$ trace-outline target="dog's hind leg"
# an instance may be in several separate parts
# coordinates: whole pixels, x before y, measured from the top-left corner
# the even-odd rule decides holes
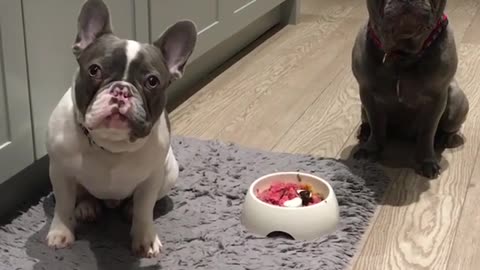
[[[454,79],[449,88],[447,105],[439,124],[438,130],[437,130],[435,143],[437,147],[450,148],[454,148],[460,146],[463,142],[462,138],[460,137],[459,132],[468,115],[469,107],[469,103],[465,94]]]
[[[179,166],[175,156],[173,152],[173,149],[170,147],[166,157],[164,167],[165,165],[165,175],[164,184],[160,191],[158,195],[158,200],[159,200],[166,196],[171,190],[174,187],[178,177],[179,173]]]
[[[92,222],[98,219],[102,212],[102,208],[101,201],[89,193],[85,188],[80,185],[79,184],[77,188],[78,191],[77,195],[75,211],[75,216],[78,221],[87,222]]]

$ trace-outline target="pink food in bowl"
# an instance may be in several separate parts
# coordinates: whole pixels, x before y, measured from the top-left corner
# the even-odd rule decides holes
[[[319,203],[325,199],[318,193],[313,191],[310,185],[305,184],[277,182],[279,183],[273,183],[270,187],[266,189],[261,192],[257,189],[257,197],[262,201],[266,203],[278,206],[285,207],[301,207],[310,206]]]

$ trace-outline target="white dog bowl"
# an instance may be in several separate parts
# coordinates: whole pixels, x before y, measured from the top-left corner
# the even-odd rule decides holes
[[[252,183],[248,190],[241,215],[241,222],[246,229],[255,234],[266,237],[273,233],[285,233],[297,240],[313,240],[325,235],[332,233],[335,231],[339,221],[339,209],[337,200],[334,191],[328,182],[316,176],[308,174],[295,172],[280,172],[266,175],[258,179]],[[311,185],[314,191],[320,193],[324,199],[320,203],[304,207],[292,208],[278,206],[269,204],[262,201],[257,197],[257,193],[269,188],[271,184],[279,182],[293,182],[298,183],[300,177],[302,183]]]

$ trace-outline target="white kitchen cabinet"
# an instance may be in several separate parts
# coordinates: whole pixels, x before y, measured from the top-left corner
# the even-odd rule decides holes
[[[22,18],[21,1],[2,1],[0,5],[0,184],[29,165],[33,162],[34,158],[31,121],[27,71],[26,65],[24,36]]]
[[[236,32],[243,28],[272,9],[284,2],[287,2],[284,0],[225,0],[222,12],[224,15],[226,24],[225,25],[225,32],[231,34]]]
[[[235,34],[250,23],[254,22],[258,18],[277,6],[286,0],[203,0],[199,1],[185,0],[149,0],[150,12],[151,38],[154,40],[162,34],[167,27],[179,20],[188,19],[193,21],[197,24],[198,36],[197,45],[190,61],[191,62],[208,51]]]
[[[197,45],[191,57],[190,62],[192,61],[223,40],[225,36],[223,29],[224,18],[222,12],[222,5],[225,0],[203,0],[199,1],[183,0],[150,0],[150,13],[151,37],[152,41],[156,40],[166,29],[169,26],[179,20],[183,20],[188,19],[193,21],[197,25],[198,35]]]

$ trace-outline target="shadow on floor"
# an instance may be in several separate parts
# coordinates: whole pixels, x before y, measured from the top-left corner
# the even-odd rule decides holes
[[[388,142],[385,150],[378,162],[384,169],[386,174],[391,178],[390,185],[381,202],[380,205],[401,206],[409,205],[419,201],[422,194],[430,189],[430,185],[431,181],[436,181],[436,179],[429,179],[421,176],[416,173],[415,150],[416,147],[413,141],[402,141],[397,139],[393,139]],[[353,160],[353,154],[359,147],[359,143],[345,147],[341,154],[341,159],[348,160]],[[444,148],[436,149],[437,158],[440,160],[441,171],[440,176],[449,168],[449,164],[447,160],[443,158]],[[459,146],[448,150],[452,152],[461,151],[466,140],[460,136],[457,138]]]
[[[153,259],[139,259],[131,254],[130,243],[130,223],[123,218],[120,209],[105,210],[100,219],[96,223],[86,224],[78,224],[76,230],[76,240],[74,245],[70,248],[58,250],[51,249],[46,246],[45,240],[53,215],[53,211],[55,203],[52,194],[43,201],[43,208],[47,221],[44,227],[29,238],[25,246],[27,254],[31,257],[38,260],[33,269],[37,270],[70,269],[87,269],[110,270],[114,269],[125,270],[149,270],[164,269]],[[168,196],[157,203],[154,213],[155,219],[169,213],[173,208],[173,203]]]

